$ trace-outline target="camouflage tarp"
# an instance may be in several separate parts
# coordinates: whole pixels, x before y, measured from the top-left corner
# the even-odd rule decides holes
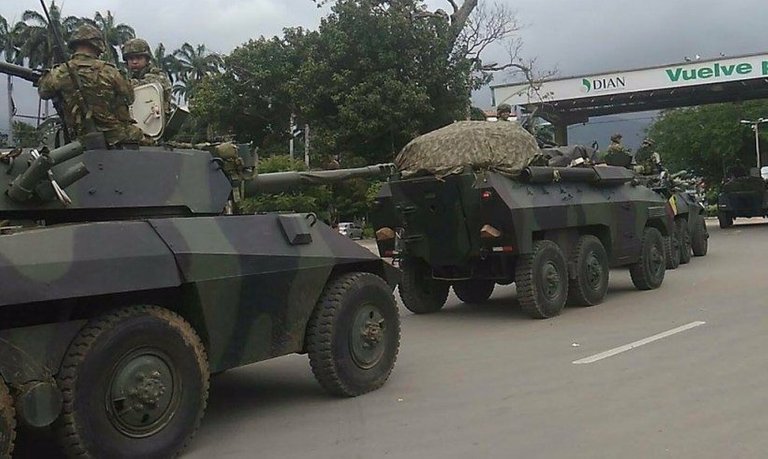
[[[460,121],[418,137],[405,146],[394,161],[403,178],[418,174],[432,174],[440,177],[461,172],[467,165],[476,170],[491,170],[510,175],[517,175],[539,151],[535,138],[515,122]]]
[[[761,193],[766,190],[766,183],[761,177],[745,176],[731,179],[722,186],[721,191],[726,192],[756,192]]]

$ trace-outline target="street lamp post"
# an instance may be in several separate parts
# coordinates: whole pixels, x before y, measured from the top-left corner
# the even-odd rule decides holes
[[[768,119],[762,117],[754,121],[750,120],[740,120],[740,124],[750,125],[753,130],[755,134],[756,155],[757,165],[758,170],[760,170],[762,166],[761,161],[761,157],[759,141],[759,125],[764,123],[768,123]]]

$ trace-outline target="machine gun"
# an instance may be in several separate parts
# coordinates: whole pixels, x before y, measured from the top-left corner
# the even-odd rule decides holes
[[[6,74],[20,78],[30,82],[36,86],[42,74],[41,70],[32,69],[6,62],[0,61],[0,73]]]

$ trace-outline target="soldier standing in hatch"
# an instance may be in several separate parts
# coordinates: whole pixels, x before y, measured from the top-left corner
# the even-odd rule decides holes
[[[163,91],[164,107],[164,111],[166,115],[166,122],[171,111],[171,96],[172,84],[167,74],[161,69],[155,66],[152,62],[152,55],[148,42],[139,38],[134,38],[125,42],[122,48],[122,52],[123,58],[127,65],[129,70],[129,76],[131,83],[134,87],[144,84],[153,83],[157,83],[161,85]]]
[[[512,111],[512,107],[508,104],[502,104],[497,107],[497,121],[510,121],[509,119],[511,116]]]
[[[655,147],[655,142],[649,138],[643,140],[641,147],[637,151],[635,155],[635,163],[642,172],[640,173],[647,175],[659,174],[662,170],[661,162],[659,154],[654,151]]]
[[[610,137],[611,142],[607,150],[605,157],[605,164],[631,168],[632,157],[626,147],[621,144],[622,135],[619,132]]]
[[[129,105],[134,101],[134,95],[131,85],[112,64],[97,58],[106,49],[101,33],[96,27],[86,24],[77,29],[67,45],[73,53],[69,61],[55,67],[40,78],[38,90],[41,99],[50,99],[60,94],[63,100],[65,121],[75,137],[79,137],[85,134],[85,118],[90,117],[99,131],[103,132],[108,145],[113,146],[121,144],[138,144],[143,138],[143,133],[134,123],[129,114]],[[78,75],[82,87],[78,90],[74,80],[70,74],[70,68]],[[81,113],[83,105],[88,113]]]

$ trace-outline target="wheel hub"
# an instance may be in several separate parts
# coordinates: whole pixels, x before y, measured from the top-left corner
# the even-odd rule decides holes
[[[600,262],[593,253],[588,259],[586,268],[587,274],[586,279],[588,283],[591,288],[596,289],[600,285],[602,278],[603,274],[603,270]]]
[[[546,264],[543,270],[544,290],[545,295],[549,298],[553,298],[557,296],[560,290],[561,282],[560,274],[555,265],[551,262]]]
[[[360,367],[364,369],[369,369],[376,365],[383,356],[386,346],[385,332],[386,328],[385,320],[378,308],[372,305],[366,305],[361,308],[356,315],[351,331],[350,342],[350,349],[353,361]]]
[[[164,428],[173,416],[179,401],[180,391],[178,385],[179,378],[169,358],[159,351],[145,349],[133,351],[124,357],[114,368],[106,396],[106,407],[113,425],[122,433],[131,437],[142,437],[149,436]]]

